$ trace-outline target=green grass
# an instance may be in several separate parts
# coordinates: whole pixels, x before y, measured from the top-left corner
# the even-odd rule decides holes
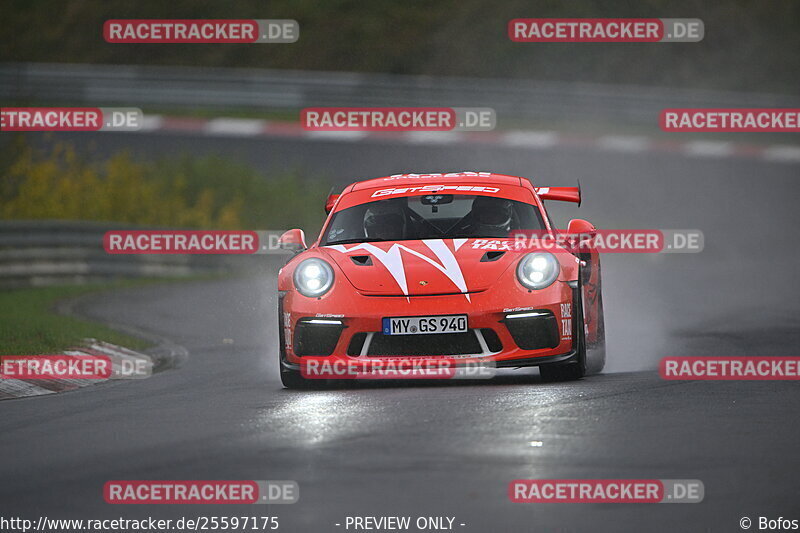
[[[131,282],[108,283],[80,286],[58,286],[5,290],[0,293],[0,354],[9,355],[57,354],[68,348],[81,343],[83,338],[94,338],[134,349],[143,349],[151,345],[147,341],[123,334],[103,325],[74,317],[58,315],[53,309],[56,302],[60,300],[102,290],[131,286],[142,283],[141,281]]]

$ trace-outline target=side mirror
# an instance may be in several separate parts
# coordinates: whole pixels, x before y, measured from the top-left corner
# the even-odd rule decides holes
[[[571,235],[582,235],[586,234],[594,236],[598,232],[594,225],[587,221],[582,219],[571,219],[568,225],[567,233]]]
[[[280,249],[290,251],[294,253],[299,253],[307,248],[305,241],[304,232],[300,229],[291,229],[281,235],[278,240],[278,245]]]
[[[326,200],[325,206],[325,210],[326,214],[329,214],[332,210],[334,206],[340,195],[341,194],[335,194],[331,193]]]

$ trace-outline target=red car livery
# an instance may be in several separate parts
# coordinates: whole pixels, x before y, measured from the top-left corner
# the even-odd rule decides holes
[[[593,249],[531,246],[526,236],[536,236],[539,244],[559,233],[551,225],[543,200],[580,202],[580,189],[568,187],[536,188],[525,178],[482,172],[461,172],[442,174],[403,174],[354,183],[327,200],[328,217],[317,240],[306,248],[302,230],[289,230],[280,239],[281,246],[298,252],[280,271],[278,282],[279,300],[280,373],[284,386],[301,389],[312,384],[302,367],[309,361],[328,361],[365,368],[365,363],[392,360],[442,360],[515,368],[537,365],[544,380],[572,380],[602,370],[606,358],[599,256]],[[596,231],[589,222],[572,219],[567,233],[586,234]]]

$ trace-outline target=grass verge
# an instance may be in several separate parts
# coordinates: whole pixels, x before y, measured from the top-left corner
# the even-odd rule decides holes
[[[140,350],[150,346],[149,342],[121,333],[101,324],[69,316],[58,315],[53,309],[56,302],[63,299],[99,291],[138,285],[150,282],[133,281],[91,284],[83,286],[57,286],[15,289],[0,292],[0,355],[15,355],[56,354],[70,347],[79,344],[83,338],[95,338],[134,349]]]

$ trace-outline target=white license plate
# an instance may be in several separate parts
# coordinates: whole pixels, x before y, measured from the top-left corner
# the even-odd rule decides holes
[[[460,333],[468,331],[467,319],[467,315],[441,315],[439,316],[399,317],[382,319],[382,330],[384,335],[438,334],[445,333]]]

